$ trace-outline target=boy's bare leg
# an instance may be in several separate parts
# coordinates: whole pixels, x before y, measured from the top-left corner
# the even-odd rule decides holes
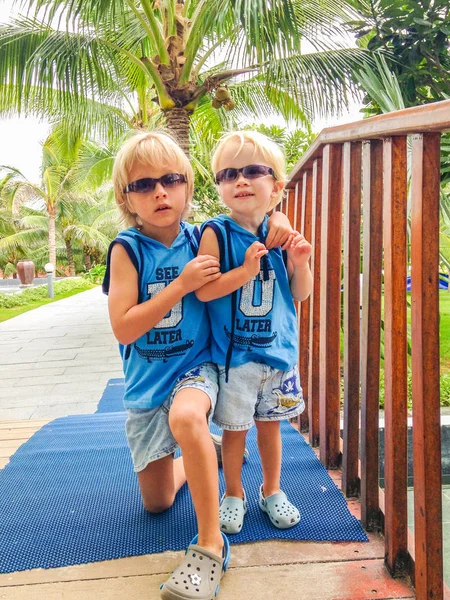
[[[222,552],[223,540],[219,526],[218,470],[216,453],[212,441],[206,416],[210,409],[210,399],[203,391],[193,388],[185,388],[176,394],[169,413],[169,424],[173,435],[179,444],[182,451],[186,476],[196,512],[199,533],[198,544],[204,548],[220,556]]]
[[[143,502],[145,508],[148,512],[155,513],[161,512],[169,508],[173,504],[176,494],[186,481],[182,457],[175,459],[173,454],[150,463],[141,471],[137,474]]]
[[[222,457],[224,474],[226,485],[226,496],[231,496],[239,498],[243,498],[243,489],[242,485],[241,474],[247,430],[231,431],[224,429],[222,439]]]
[[[282,450],[280,428],[280,421],[256,421],[257,433],[257,441],[261,459],[263,474],[263,487],[264,497],[268,497],[280,491],[280,480],[281,468]]]

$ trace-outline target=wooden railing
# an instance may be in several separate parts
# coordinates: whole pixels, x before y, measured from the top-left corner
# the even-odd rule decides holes
[[[362,523],[368,531],[384,530],[387,567],[394,576],[412,573],[418,599],[443,599],[440,402],[439,397],[439,329],[438,325],[440,143],[441,132],[450,129],[450,100],[391,113],[347,125],[324,129],[291,173],[286,198],[279,207],[314,246],[311,264],[314,276],[313,294],[299,308],[300,338],[300,371],[307,407],[300,421],[301,430],[308,431],[311,444],[319,447],[321,460],[327,468],[342,468],[342,491],[348,496],[360,496]],[[407,310],[406,293],[407,255],[408,137],[411,151],[411,292],[412,331],[411,344],[414,495],[414,538],[407,528]],[[382,295],[384,299],[385,483],[384,493],[379,487],[379,402]],[[341,287],[343,291],[344,364],[342,377],[340,363]],[[341,440],[341,378],[343,382],[343,436]],[[361,263],[363,276],[362,307],[360,320],[360,281]]]

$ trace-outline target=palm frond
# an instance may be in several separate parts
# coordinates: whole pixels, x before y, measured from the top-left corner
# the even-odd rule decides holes
[[[85,245],[102,250],[107,250],[111,241],[110,239],[97,229],[97,228],[82,224],[74,224],[65,228],[65,232],[70,235],[71,239],[80,241]]]
[[[114,228],[118,228],[119,223],[121,218],[120,213],[117,207],[112,209],[105,211],[92,221],[92,227],[95,229],[100,229],[105,227],[114,226]]]
[[[121,0],[23,0],[18,2],[23,7],[28,9],[28,14],[41,16],[50,22],[57,20],[60,27],[65,21],[65,25],[74,27],[80,23],[95,23],[99,24],[106,23],[113,24],[119,29],[128,22],[130,13],[129,7]]]
[[[111,179],[115,155],[117,149],[113,147],[102,146],[89,141],[84,143],[80,150],[79,157],[73,173],[74,182],[80,187],[84,186],[85,188],[94,189],[99,187],[105,182]]]
[[[201,133],[202,139],[217,140],[223,131],[237,127],[237,121],[235,116],[230,112],[226,113],[225,111],[213,109],[209,98],[203,98],[191,119],[192,128],[194,132]]]
[[[403,94],[398,80],[395,74],[388,66],[386,59],[383,55],[374,55],[374,65],[372,66],[365,64],[361,69],[356,71],[356,76],[365,90],[379,106],[382,112],[384,113],[405,108]]]
[[[116,52],[94,35],[56,31],[45,25],[22,18],[0,28],[0,80],[6,84],[0,87],[0,111],[6,114],[19,113],[32,114],[54,118],[70,118],[83,132],[88,128],[82,123],[87,120],[90,126],[98,127],[99,117],[103,123],[108,114],[108,130],[124,119],[123,107],[128,101],[129,91],[117,65]]]
[[[357,97],[361,93],[351,78],[356,67],[373,62],[370,54],[364,50],[356,48],[350,48],[293,56],[272,61],[264,68],[265,77],[273,87],[286,91],[304,112],[310,121],[317,116],[334,115],[338,114],[348,105],[349,97]]]
[[[27,229],[29,230],[20,231],[0,239],[0,249],[9,250],[15,250],[29,248],[38,243],[42,243],[43,235],[45,239],[45,231],[44,233],[39,229],[36,230],[32,229]]]
[[[308,123],[309,121],[304,111],[288,92],[267,82],[263,76],[256,76],[240,83],[230,86],[230,91],[236,103],[236,115],[240,118],[246,118],[244,119],[266,117],[270,119],[275,114],[281,114],[287,121],[291,120],[297,123]]]
[[[48,231],[48,216],[42,215],[30,214],[32,215],[27,215],[21,218],[19,222],[20,226],[25,229],[32,229],[36,231],[40,230],[47,235]]]

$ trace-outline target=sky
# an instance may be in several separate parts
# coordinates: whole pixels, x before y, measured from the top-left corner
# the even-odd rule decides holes
[[[39,174],[41,155],[41,145],[50,131],[50,125],[45,121],[40,121],[34,118],[15,117],[9,118],[0,117],[0,165],[12,166],[18,169],[29,179],[34,182],[39,182]],[[360,103],[354,102],[346,113],[337,118],[317,119],[313,124],[313,131],[318,133],[325,127],[361,120]],[[0,0],[0,23],[6,23],[10,17],[13,0]],[[273,124],[284,125],[283,119],[274,117]]]

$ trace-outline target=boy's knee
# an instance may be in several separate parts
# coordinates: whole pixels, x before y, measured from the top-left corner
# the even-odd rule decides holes
[[[171,410],[169,413],[169,425],[175,437],[180,434],[196,435],[199,430],[205,428],[207,423],[205,414],[192,407],[187,407],[184,409]]]
[[[152,514],[156,514],[161,513],[165,511],[171,507],[174,503],[175,495],[170,495],[172,496],[168,496],[157,498],[148,499],[144,498],[142,499],[144,508],[148,513]]]

